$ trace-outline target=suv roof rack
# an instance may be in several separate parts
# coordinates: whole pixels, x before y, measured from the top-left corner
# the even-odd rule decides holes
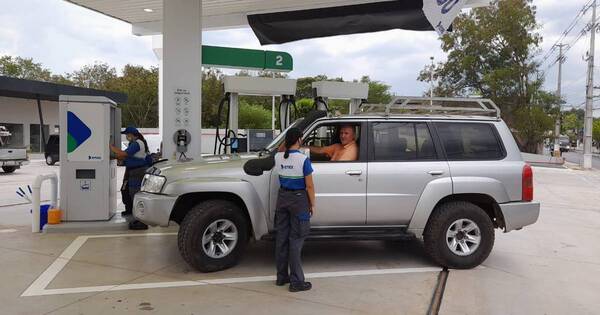
[[[387,116],[393,115],[414,116],[447,116],[451,115],[472,116],[480,116],[490,118],[500,119],[501,115],[501,111],[495,103],[489,99],[479,98],[454,98],[436,97],[432,98],[428,97],[418,97],[402,96],[394,98],[389,104],[363,104],[356,112],[356,114],[381,114]]]

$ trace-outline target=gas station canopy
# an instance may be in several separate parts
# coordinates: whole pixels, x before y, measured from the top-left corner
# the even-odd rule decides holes
[[[136,35],[164,35],[160,39],[162,49],[159,55],[159,127],[163,141],[163,156],[174,161],[179,151],[175,138],[186,134],[186,158],[201,159],[200,143],[202,102],[201,98],[202,74],[202,65],[211,63],[232,65],[222,59],[241,59],[228,57],[225,52],[237,52],[230,50],[213,49],[213,55],[208,48],[203,57],[202,30],[251,27],[261,44],[276,44],[311,38],[399,29],[422,31],[435,30],[441,35],[451,28],[452,22],[462,9],[489,5],[489,0],[400,0],[392,1],[370,0],[155,0],[65,0],[72,3],[132,24],[132,33]],[[291,57],[286,64],[285,55],[259,52],[259,68],[272,69],[270,60],[280,63],[278,70],[292,70]]]
[[[251,26],[262,44],[280,43],[307,38],[375,31],[397,28],[413,30],[433,30],[432,24],[436,24],[427,13],[423,14],[423,2],[432,2],[441,7],[451,8],[455,5],[469,8],[488,5],[490,0],[431,0],[397,1],[363,0],[205,0],[202,3],[202,28],[206,30],[238,28]],[[72,3],[104,14],[131,24],[133,34],[142,36],[163,34],[163,0],[66,0]],[[270,31],[293,36],[270,35]],[[289,33],[289,31],[304,32],[304,36]],[[355,26],[362,23],[362,29]],[[310,32],[310,29],[320,30]],[[322,28],[326,24],[329,28]]]

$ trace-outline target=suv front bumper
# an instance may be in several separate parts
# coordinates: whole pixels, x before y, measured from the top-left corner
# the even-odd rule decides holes
[[[135,218],[142,222],[152,226],[160,226],[165,227],[169,225],[170,215],[177,198],[172,196],[147,193],[143,192],[139,192],[135,194],[133,212]]]
[[[540,208],[540,202],[512,202],[510,203],[499,204],[500,209],[503,215],[505,224],[505,232],[520,229],[525,226],[530,225],[536,222],[539,216]]]

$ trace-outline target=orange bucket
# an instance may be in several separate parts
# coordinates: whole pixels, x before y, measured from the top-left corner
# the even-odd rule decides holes
[[[50,209],[48,212],[48,222],[46,223],[53,225],[62,223],[61,222],[61,216],[62,214],[60,209]]]

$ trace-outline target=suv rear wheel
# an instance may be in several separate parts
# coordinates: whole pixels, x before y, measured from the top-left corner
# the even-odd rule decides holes
[[[183,258],[192,267],[203,272],[213,272],[229,268],[238,263],[248,240],[248,223],[240,208],[232,202],[224,200],[209,200],[201,203],[192,208],[187,214],[181,224],[178,234],[178,247]]]
[[[461,201],[452,201],[438,206],[432,214],[424,232],[425,249],[429,256],[437,263],[445,267],[457,269],[467,269],[475,267],[482,263],[489,255],[493,246],[495,237],[493,224],[490,218],[483,209],[472,203]]]

